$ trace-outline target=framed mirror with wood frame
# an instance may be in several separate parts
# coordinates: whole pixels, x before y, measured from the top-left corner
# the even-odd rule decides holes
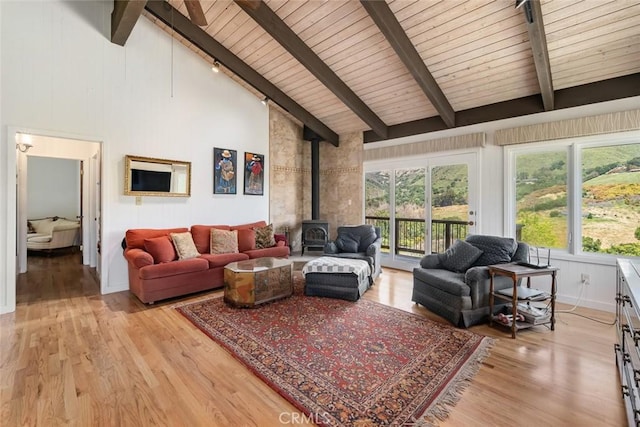
[[[158,196],[181,197],[189,197],[191,192],[191,162],[165,159],[126,155],[125,162],[124,194],[134,196]]]

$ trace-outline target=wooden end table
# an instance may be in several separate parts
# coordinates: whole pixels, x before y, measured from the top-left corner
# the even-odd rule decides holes
[[[550,266],[542,268],[534,268],[514,263],[507,264],[498,264],[489,266],[490,281],[490,287],[489,304],[490,310],[489,325],[493,324],[494,315],[493,311],[494,307],[495,298],[512,301],[512,319],[510,327],[512,334],[512,338],[516,339],[516,333],[518,329],[522,329],[538,325],[519,323],[516,321],[518,301],[524,302],[528,300],[518,298],[518,282],[522,277],[527,279],[527,288],[531,288],[531,277],[551,275],[551,293],[544,300],[550,300],[551,308],[551,316],[548,322],[539,323],[543,325],[550,325],[550,329],[554,331],[555,321],[555,303],[557,287],[556,275],[560,268]],[[499,294],[494,291],[494,275],[511,277],[513,284],[513,289],[511,297]]]
[[[255,307],[261,304],[278,299],[288,297],[293,294],[293,284],[292,277],[293,261],[283,258],[271,258],[267,257],[229,263],[224,269],[224,301],[235,307]]]

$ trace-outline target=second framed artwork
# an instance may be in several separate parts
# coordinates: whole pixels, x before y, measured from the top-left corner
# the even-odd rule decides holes
[[[214,179],[213,186],[213,194],[236,194],[236,188],[237,178],[236,174],[237,166],[237,151],[235,150],[219,148],[214,148],[213,159],[214,166],[213,175]]]
[[[264,170],[265,156],[260,154],[255,153],[245,152],[244,165],[244,194],[249,195],[264,195]]]

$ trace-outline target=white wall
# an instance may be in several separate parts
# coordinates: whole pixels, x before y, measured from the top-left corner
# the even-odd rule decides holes
[[[31,219],[43,218],[50,216],[58,216],[74,220],[80,213],[80,164],[79,160],[50,158],[32,156],[28,156],[27,181],[27,217]]]
[[[504,221],[505,215],[505,171],[503,148],[494,144],[494,135],[496,130],[527,125],[635,109],[640,108],[640,96],[620,100],[537,114],[442,131],[373,143],[365,144],[365,150],[400,144],[412,143],[434,139],[480,132],[486,133],[486,146],[480,149],[480,202],[478,228],[477,233],[497,235],[507,235],[511,232],[506,229]],[[560,268],[558,283],[558,301],[590,307],[613,312],[615,308],[615,257],[587,257],[568,254],[556,254],[552,261],[553,265]],[[591,285],[583,287],[580,278],[581,273],[590,274]],[[548,286],[541,277],[536,279],[533,285]]]
[[[268,153],[268,111],[255,97],[222,73],[213,74],[206,62],[143,17],[139,20],[124,48],[109,42],[112,1],[83,2],[52,0],[39,2],[0,2],[2,112],[0,138],[0,164],[7,165],[7,178],[1,186],[0,240],[9,242],[0,249],[0,262],[6,263],[7,273],[0,285],[0,312],[12,311],[15,302],[10,271],[15,271],[13,254],[10,245],[15,233],[15,199],[11,168],[15,168],[14,142],[8,132],[9,128],[37,133],[103,142],[102,293],[128,290],[127,271],[120,244],[127,228],[188,226],[197,223],[238,223],[269,219],[269,189],[260,197],[242,195],[242,174],[239,174],[238,195],[212,195],[213,146],[236,149],[240,158],[245,151]],[[192,195],[188,198],[145,197],[138,206],[133,197],[123,195],[125,154],[192,161]],[[265,182],[269,182],[269,171],[265,170]]]

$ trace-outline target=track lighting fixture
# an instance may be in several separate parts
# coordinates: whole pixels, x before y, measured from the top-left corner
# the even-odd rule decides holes
[[[214,73],[218,73],[220,69],[220,64],[215,58],[213,62],[212,68],[211,68]]]
[[[532,9],[531,0],[516,0],[515,3],[515,8],[518,9],[522,7],[527,21],[531,25],[534,21]]]
[[[269,100],[269,99],[266,95],[265,98],[262,100],[261,101],[262,104],[266,106],[268,104]]]

